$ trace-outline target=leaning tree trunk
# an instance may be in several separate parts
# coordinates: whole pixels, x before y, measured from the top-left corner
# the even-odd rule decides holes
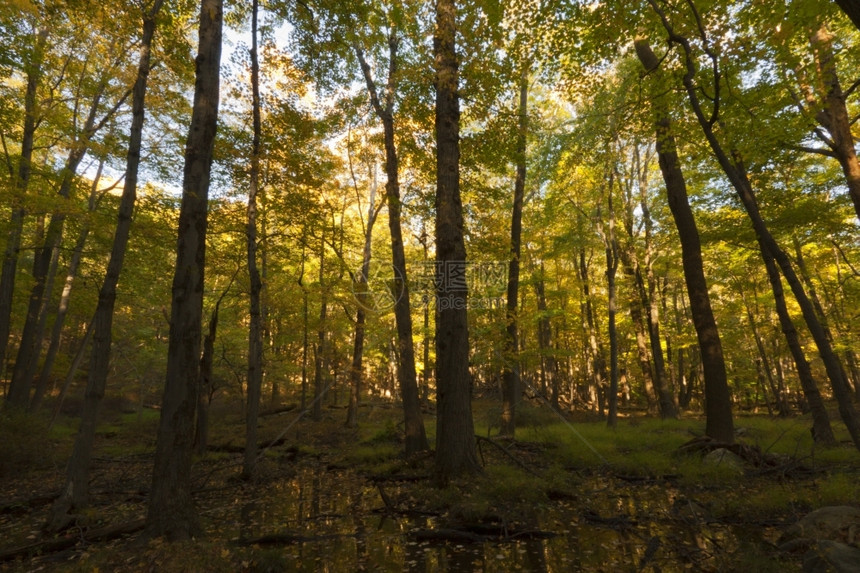
[[[459,131],[458,58],[456,52],[456,0],[435,0],[436,26],[434,37],[436,103],[435,118],[437,174],[436,204],[436,251],[437,321],[436,340],[437,390],[437,424],[435,470],[437,483],[444,484],[457,475],[479,471],[472,414],[467,311],[466,264],[463,215],[459,183]]]
[[[394,115],[394,97],[396,86],[398,38],[392,29],[389,36],[389,61],[388,78],[384,103],[380,101],[375,84],[370,74],[370,69],[360,49],[355,50],[361,64],[373,107],[383,124],[384,142],[386,157],[385,167],[387,179],[385,188],[388,206],[394,280],[394,308],[398,342],[399,367],[397,372],[404,412],[405,434],[405,449],[407,456],[428,448],[420,405],[415,364],[410,297],[401,225],[401,203],[399,183],[399,162],[395,142]]]
[[[61,336],[69,306],[71,291],[79,267],[90,229],[90,222],[88,218],[84,223],[80,231],[71,255],[52,330],[48,348],[40,374],[36,382],[30,408],[34,412],[39,410],[47,388],[59,348]],[[96,207],[99,192],[98,187],[105,161],[102,158],[92,183],[88,205],[88,217],[92,215]]]
[[[223,6],[222,0],[202,0],[201,7],[194,101],[188,139],[186,144],[182,202],[180,208],[176,264],[172,292],[170,329],[166,380],[159,426],[146,528],[147,535],[177,540],[190,538],[200,532],[199,520],[191,495],[191,466],[194,435],[194,416],[199,388],[199,370],[209,183],[218,113]]]
[[[658,14],[671,39],[684,49],[686,74],[682,80],[692,108],[707,140],[720,165],[736,192],[752,223],[763,257],[769,255],[773,257],[792,291],[818,349],[826,370],[839,406],[839,411],[856,448],[860,451],[860,426],[847,383],[842,374],[842,368],[810,301],[787,255],[772,236],[760,213],[754,191],[741,161],[734,154],[731,158],[719,141],[714,130],[714,121],[706,116],[700,102],[698,88],[695,82],[696,66],[690,41],[675,32],[662,10],[656,5],[655,0],[648,1]],[[716,71],[717,61],[716,55],[706,47]]]
[[[776,264],[771,256],[763,255],[768,275],[773,291],[778,318],[788,346],[793,358],[804,395],[809,405],[813,420],[812,434],[815,441],[824,444],[835,444],[835,438],[830,423],[826,408],[817,385],[813,377],[810,365],[805,356],[796,330],[787,308],[783,287]]]
[[[262,387],[263,369],[263,327],[261,318],[261,292],[263,287],[257,262],[257,196],[259,191],[261,122],[260,111],[259,62],[257,50],[258,20],[258,0],[252,0],[252,40],[250,52],[251,60],[251,69],[253,130],[249,193],[247,209],[247,263],[250,281],[249,304],[249,319],[247,381],[246,438],[242,474],[243,479],[251,479],[254,475],[257,456],[257,428]]]
[[[35,131],[38,125],[37,90],[41,79],[44,51],[48,33],[47,29],[41,29],[36,36],[32,61],[25,64],[27,84],[25,96],[24,121],[20,156],[13,194],[11,215],[9,229],[0,277],[0,377],[5,368],[12,317],[12,307],[16,274],[25,213],[24,205],[30,178]],[[10,386],[6,398],[7,407],[25,409],[29,399],[29,386],[20,384],[15,387]]]
[[[526,172],[526,150],[528,122],[527,108],[528,92],[528,73],[524,68],[520,82],[519,105],[518,115],[519,123],[515,153],[516,169],[511,224],[510,256],[506,297],[506,333],[504,353],[504,365],[502,375],[502,411],[500,432],[511,437],[515,435],[515,413],[520,391],[520,368],[518,354],[518,312],[517,308],[519,285],[522,225],[522,218]]]
[[[717,440],[732,444],[734,437],[731,400],[721,342],[712,308],[704,271],[699,233],[689,201],[685,182],[678,158],[668,109],[658,96],[656,88],[652,88],[653,111],[656,129],[658,160],[666,187],[669,206],[679,234],[682,252],[682,262],[691,310],[704,372],[706,427],[706,434]],[[657,73],[658,61],[646,39],[639,38],[635,43],[636,52],[645,69],[651,73]]]
[[[59,211],[53,213],[43,239],[43,243],[36,248],[34,254],[32,272],[33,283],[28,300],[28,308],[21,337],[10,386],[10,392],[18,396],[26,396],[27,402],[41,349],[46,316],[45,312],[56,272],[56,264],[66,219],[66,208],[62,207]],[[92,138],[116,112],[126,96],[122,97],[97,124],[96,120],[106,83],[102,82],[93,96],[83,129],[72,145],[65,163],[57,196],[67,204],[78,169],[89,147]]]
[[[130,232],[136,195],[144,116],[146,87],[150,69],[151,47],[156,27],[156,17],[163,0],[157,0],[144,16],[142,37],[137,77],[133,88],[132,119],[126,168],[126,176],[118,212],[117,226],[105,277],[99,292],[97,306],[93,319],[93,343],[80,427],[66,473],[66,480],[60,496],[54,503],[48,525],[51,530],[63,529],[71,520],[70,513],[87,505],[89,493],[89,474],[98,413],[105,390],[110,363],[113,315],[116,296],[116,287],[122,269]]]

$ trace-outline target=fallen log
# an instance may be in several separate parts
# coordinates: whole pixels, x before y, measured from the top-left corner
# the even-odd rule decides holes
[[[112,525],[97,529],[66,535],[62,537],[49,539],[0,551],[0,562],[10,561],[19,557],[29,557],[34,555],[52,553],[73,547],[82,542],[89,543],[108,541],[143,530],[145,523],[145,519],[135,521]]]
[[[504,542],[527,539],[549,539],[558,535],[553,532],[534,530],[523,530],[509,529],[499,526],[482,526],[476,525],[465,529],[445,528],[412,530],[406,533],[407,538],[417,541],[444,542],[466,542],[473,543],[496,542]],[[477,529],[477,532],[470,529]]]
[[[277,534],[270,534],[252,538],[241,538],[233,542],[235,545],[244,546],[259,546],[288,545],[292,544],[322,541],[346,537],[355,537],[358,535],[353,533],[347,534],[334,534],[311,536],[289,533],[279,533]]]
[[[58,493],[52,493],[48,494],[43,494],[28,498],[20,498],[4,502],[0,502],[0,514],[13,514],[15,515],[23,513],[35,508],[52,502],[58,497]]]

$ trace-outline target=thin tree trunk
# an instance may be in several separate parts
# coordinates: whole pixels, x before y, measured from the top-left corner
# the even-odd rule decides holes
[[[479,471],[471,406],[471,379],[469,369],[469,349],[467,311],[466,262],[463,215],[459,182],[459,130],[458,57],[456,51],[456,0],[435,0],[436,25],[434,37],[436,103],[435,118],[437,171],[436,208],[437,323],[436,336],[437,423],[435,469],[437,483],[444,485],[455,476]]]
[[[10,396],[17,404],[19,400],[29,403],[33,376],[38,358],[44,322],[42,321],[45,297],[51,295],[47,287],[53,278],[50,273],[53,261],[61,242],[66,213],[61,210],[52,215],[44,237],[44,243],[35,249],[32,275],[34,281],[29,295],[27,312],[10,385]],[[70,152],[63,171],[63,179],[58,192],[59,197],[67,202],[78,167],[87,150],[88,141],[78,142]],[[92,103],[85,132],[91,131],[100,99],[99,93]]]
[[[35,132],[38,124],[37,91],[41,78],[44,53],[48,35],[48,29],[42,29],[35,33],[33,55],[32,61],[25,63],[25,69],[27,84],[25,96],[24,119],[20,157],[13,195],[9,229],[0,277],[0,376],[4,372],[11,328],[14,288],[25,213],[24,206],[30,179]],[[26,408],[29,398],[29,386],[18,384],[9,386],[6,398],[6,406],[21,409]]]
[[[777,408],[777,412],[779,416],[785,416],[789,413],[783,409],[783,401],[773,378],[773,371],[763,342],[756,325],[754,313],[744,297],[744,303],[750,327],[759,356],[757,363],[757,368],[761,377],[767,380],[770,390],[774,397],[774,402]],[[770,413],[770,404],[767,405]]]
[[[790,316],[785,299],[784,289],[780,278],[779,271],[773,259],[769,254],[762,253],[771,286],[774,294],[775,306],[781,327],[794,362],[804,395],[808,403],[813,420],[813,426],[812,431],[815,441],[827,445],[832,445],[836,442],[830,423],[826,408],[799,339],[794,323]]]
[[[194,447],[195,453],[201,456],[205,454],[208,443],[209,407],[215,390],[213,376],[214,344],[216,339],[220,308],[221,304],[231,288],[240,270],[238,267],[229,283],[217,300],[209,321],[208,329],[203,341],[203,348],[200,360],[200,383],[196,411]]]
[[[182,202],[180,209],[176,267],[173,284],[166,381],[159,426],[146,530],[148,536],[165,537],[171,540],[187,539],[200,533],[199,519],[191,495],[191,466],[194,435],[194,416],[199,388],[199,374],[209,183],[218,112],[223,8],[222,0],[201,0],[199,46],[196,62],[195,94],[188,140],[186,144]]]
[[[86,349],[92,337],[94,326],[93,320],[90,320],[86,328],[84,335],[67,373],[56,401],[50,423],[49,421],[48,429],[52,428],[61,411],[65,397],[78,370],[86,352]]]
[[[376,166],[372,164],[368,209],[360,274],[357,278],[356,290],[358,307],[356,313],[352,360],[350,370],[350,392],[347,413],[346,427],[355,428],[358,423],[357,419],[361,390],[363,355],[366,316],[368,279],[372,254],[372,232],[378,211],[375,207],[376,197]]]
[[[133,88],[132,119],[127,157],[125,181],[118,211],[116,230],[105,277],[100,290],[96,309],[93,319],[93,345],[80,427],[66,473],[66,480],[61,494],[52,507],[48,528],[56,531],[66,526],[72,518],[68,513],[85,507],[89,501],[89,474],[99,410],[105,391],[110,363],[113,318],[117,284],[122,269],[132,223],[133,212],[136,199],[138,174],[144,117],[146,88],[150,68],[151,48],[156,27],[156,18],[162,4],[162,0],[156,0],[151,9],[143,15],[143,31],[137,75]]]
[[[355,48],[366,82],[373,107],[383,124],[384,142],[386,157],[385,167],[387,179],[385,190],[388,207],[394,277],[394,306],[396,326],[398,335],[398,354],[400,361],[397,371],[404,412],[405,434],[405,449],[407,456],[428,449],[423,419],[421,415],[415,364],[410,297],[401,225],[401,203],[399,183],[399,161],[395,144],[394,109],[399,40],[393,28],[389,33],[389,65],[385,99],[381,102],[368,65],[360,48]]]
[[[797,301],[824,364],[839,406],[840,414],[857,449],[860,450],[860,425],[841,366],[816,315],[815,311],[787,255],[777,243],[767,227],[760,213],[754,191],[741,161],[736,155],[729,156],[718,139],[713,127],[714,123],[706,117],[700,102],[698,89],[694,82],[696,67],[689,40],[675,32],[654,0],[648,0],[661,18],[671,40],[681,45],[684,51],[686,71],[683,81],[691,105],[704,134],[720,165],[736,192],[751,220],[763,257],[772,256],[786,279]],[[716,56],[708,49],[713,65],[717,65]]]
[[[647,300],[643,300],[643,307],[646,311],[646,321],[651,349],[651,353],[654,370],[654,387],[657,395],[661,418],[677,418],[678,414],[665,365],[660,332],[659,303],[657,279],[654,272],[653,264],[654,260],[652,235],[653,225],[647,199],[647,173],[637,165],[640,175],[639,179],[640,207],[645,230],[645,277],[647,284]],[[636,162],[639,163],[638,150],[636,147]]]
[[[243,463],[242,478],[248,480],[254,476],[257,454],[257,427],[262,389],[263,367],[263,327],[261,319],[261,292],[263,287],[257,262],[257,197],[259,192],[261,123],[260,112],[259,67],[257,48],[258,25],[258,0],[252,0],[251,50],[252,118],[253,130],[246,234],[247,238],[247,263],[250,281],[249,304],[249,320],[247,381],[246,440]]]
[[[515,153],[516,173],[511,222],[510,258],[508,272],[506,307],[506,335],[504,353],[504,365],[502,373],[502,392],[503,398],[500,430],[501,434],[513,437],[515,433],[515,414],[521,386],[518,346],[518,311],[517,306],[518,298],[521,250],[522,218],[526,173],[526,151],[528,123],[527,105],[528,99],[528,72],[524,65],[520,82],[518,117],[519,121]]]
[[[40,375],[37,380],[30,408],[34,412],[39,410],[50,378],[59,348],[63,328],[68,311],[71,291],[79,267],[83,252],[90,229],[90,223],[88,219],[83,224],[72,252],[51,335],[49,345]],[[104,165],[103,158],[99,163],[99,167],[92,183],[88,205],[88,215],[92,214],[95,209],[99,192],[98,187]]]
[[[322,397],[324,380],[324,372],[325,362],[324,358],[326,338],[327,295],[324,283],[325,249],[325,230],[324,228],[320,243],[319,260],[319,282],[321,293],[320,309],[317,335],[318,339],[314,354],[314,381],[312,411],[312,420],[319,422],[322,418]]]
[[[666,106],[656,95],[656,89],[652,87],[658,158],[666,188],[669,205],[680,237],[682,252],[682,261],[692,316],[697,335],[705,379],[706,434],[725,443],[733,443],[734,437],[731,402],[721,342],[711,305],[703,264],[699,234],[687,195],[686,184],[679,164],[670,117]],[[652,73],[657,73],[658,62],[646,39],[637,39],[635,45],[637,54],[645,69]]]
[[[607,427],[614,428],[617,424],[618,396],[618,337],[616,320],[617,308],[617,300],[616,277],[619,259],[616,233],[615,228],[616,224],[613,198],[615,177],[615,171],[610,168],[608,176],[607,195],[608,217],[608,230],[604,232],[602,219],[598,221],[598,233],[603,237],[605,252],[606,268],[608,315],[607,329],[610,348],[609,373],[609,380],[606,398],[608,412],[607,421]]]

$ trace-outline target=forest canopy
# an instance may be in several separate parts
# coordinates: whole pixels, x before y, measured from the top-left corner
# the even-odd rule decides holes
[[[860,170],[854,133],[860,110],[860,19],[854,1],[804,0],[563,1],[275,0],[122,0],[115,2],[15,0],[0,5],[0,247],[0,375],[5,415],[41,420],[79,419],[62,495],[54,502],[48,529],[61,532],[87,503],[96,429],[105,411],[160,411],[146,532],[180,540],[200,533],[188,476],[194,455],[206,453],[209,421],[227,411],[243,413],[243,478],[252,479],[264,454],[257,431],[260,414],[290,408],[316,422],[332,411],[349,429],[362,425],[364,403],[395,403],[407,457],[433,449],[435,484],[478,472],[473,400],[493,402],[491,428],[512,439],[521,426],[524,400],[566,416],[585,415],[613,427],[624,417],[701,418],[713,443],[734,444],[738,414],[757,412],[783,417],[807,414],[814,442],[832,447],[844,431],[860,450]]]

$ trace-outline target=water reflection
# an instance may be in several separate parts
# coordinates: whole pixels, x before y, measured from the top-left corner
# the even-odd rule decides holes
[[[739,530],[710,522],[702,513],[682,505],[670,484],[617,488],[612,484],[584,481],[584,491],[596,492],[577,502],[556,502],[542,513],[541,522],[530,524],[528,528],[557,533],[552,539],[523,539],[518,541],[473,543],[417,540],[406,535],[409,531],[438,527],[436,517],[405,517],[388,513],[374,484],[346,471],[328,471],[320,462],[300,468],[293,477],[270,483],[257,500],[243,505],[234,536],[246,539],[270,534],[288,533],[303,537],[305,541],[273,547],[265,551],[277,553],[279,567],[261,566],[259,570],[332,571],[487,572],[524,571],[547,573],[566,571],[667,571],[717,570],[711,558],[716,551],[733,551],[740,547],[739,537],[748,543],[762,537],[762,531]],[[396,484],[385,484],[388,495],[394,500],[402,492]]]

